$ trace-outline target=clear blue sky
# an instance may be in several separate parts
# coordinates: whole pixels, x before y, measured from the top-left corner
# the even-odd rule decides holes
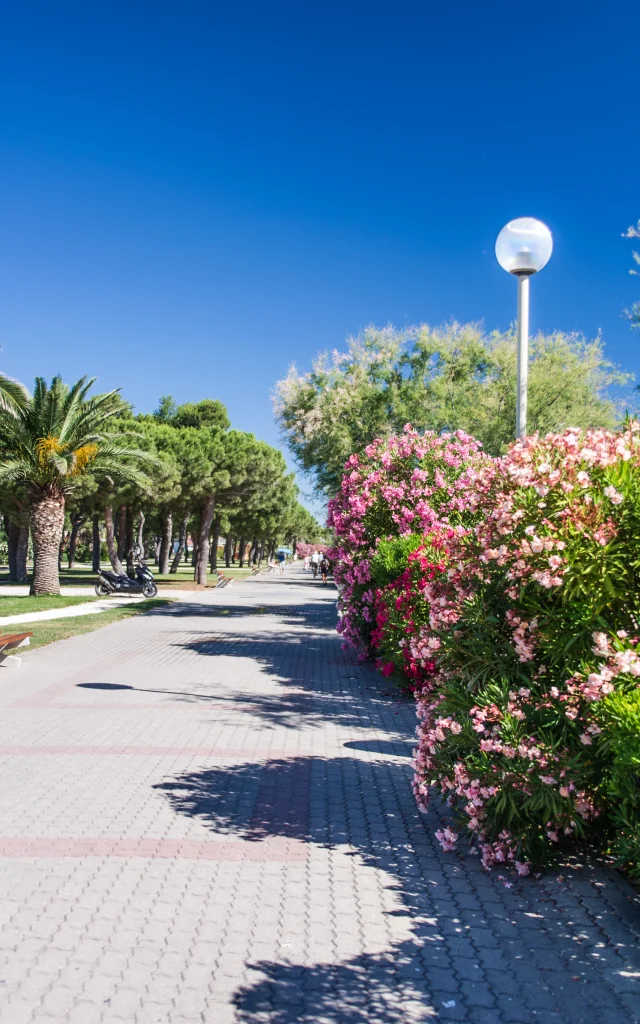
[[[640,341],[619,314],[640,295],[640,280],[629,276],[631,245],[620,233],[640,216],[640,147],[637,49],[640,15],[638,0],[559,0],[534,3],[492,2],[270,2],[34,2],[23,0],[0,11],[0,357],[3,370],[29,383],[34,376],[97,374],[103,388],[119,386],[140,411],[152,411],[160,394],[170,392],[180,401],[219,396],[228,406],[234,425],[277,442],[268,393],[292,360],[305,368],[319,349],[335,347],[368,323],[485,319],[487,327],[506,327],[514,316],[515,286],[495,262],[493,247],[498,229],[514,216],[535,215],[551,225],[556,246],[552,261],[534,283],[533,326],[604,334],[610,356],[640,376]]]

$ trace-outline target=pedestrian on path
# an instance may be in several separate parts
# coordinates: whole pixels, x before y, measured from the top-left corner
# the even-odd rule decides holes
[[[330,565],[328,560],[324,554],[322,560],[320,564],[320,570],[323,584],[327,583],[328,574],[330,569]]]
[[[280,575],[283,575],[285,567],[286,561],[286,553],[282,550],[280,550],[277,555],[279,565]]]

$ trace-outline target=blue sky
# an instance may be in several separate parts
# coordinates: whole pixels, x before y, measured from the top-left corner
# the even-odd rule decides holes
[[[550,224],[556,244],[552,261],[533,283],[533,327],[603,333],[610,356],[640,377],[640,341],[619,314],[640,295],[640,281],[628,275],[632,246],[620,233],[640,216],[640,145],[636,43],[640,29],[640,5],[634,1],[443,2],[239,3],[194,2],[22,3],[0,8],[0,356],[3,370],[30,383],[34,376],[97,374],[103,388],[119,386],[140,411],[152,411],[160,394],[171,392],[178,401],[219,396],[228,406],[234,425],[277,443],[268,392],[293,360],[305,369],[319,349],[335,347],[368,323],[483,319],[488,327],[507,327],[515,312],[515,285],[494,261],[493,246],[499,228],[514,216],[535,215]]]

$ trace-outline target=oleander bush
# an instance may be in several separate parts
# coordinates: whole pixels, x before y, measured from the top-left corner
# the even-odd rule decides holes
[[[340,590],[338,606],[340,615],[339,630],[346,644],[356,649],[360,657],[365,658],[373,652],[372,633],[375,627],[375,587],[371,570],[371,559],[382,541],[391,540],[417,532],[422,536],[444,526],[461,527],[474,519],[475,511],[459,481],[464,469],[490,461],[482,453],[480,444],[461,431],[439,435],[432,432],[420,434],[408,425],[401,435],[375,441],[365,449],[363,455],[352,455],[347,462],[339,494],[329,503],[328,525],[334,528],[338,541],[331,555],[334,566],[334,577]]]
[[[608,803],[611,827],[609,852],[616,858],[616,862],[627,869],[631,877],[640,881],[640,690],[635,684],[631,689],[615,692],[601,702],[599,719],[601,743],[608,756],[603,785],[605,797]]]
[[[598,720],[598,702],[616,690],[636,687],[640,669],[636,633],[640,609],[640,428],[635,424],[622,434],[570,431],[518,443],[474,480],[484,513],[476,527],[448,542],[447,570],[423,590],[430,607],[428,632],[439,643],[434,683],[419,695],[418,710],[420,720],[415,789],[422,804],[433,786],[448,800],[454,822],[438,836],[447,848],[454,848],[463,832],[473,839],[487,865],[512,860],[522,874],[548,860],[555,848],[607,828],[608,801],[601,783],[610,756]]]
[[[622,432],[572,430],[518,442],[500,459],[487,459],[468,437],[424,438],[407,429],[402,437],[370,446],[364,459],[350,460],[341,493],[331,509],[339,543],[337,575],[343,582],[343,636],[363,652],[376,652],[382,673],[399,677],[416,693],[419,722],[414,787],[418,803],[425,811],[431,794],[439,794],[448,804],[450,822],[436,834],[445,849],[454,850],[468,840],[486,865],[513,864],[521,875],[545,865],[577,840],[588,839],[606,847],[631,870],[637,871],[640,818],[634,726],[640,669],[640,425],[632,423]]]
[[[395,677],[403,688],[418,692],[424,689],[436,670],[435,651],[440,644],[429,632],[429,606],[424,597],[425,585],[445,570],[446,540],[455,533],[447,529],[431,532],[428,541],[417,535],[411,535],[393,540],[381,541],[371,560],[371,572],[375,585],[375,627],[371,634],[371,645],[377,656],[377,664],[383,675]]]

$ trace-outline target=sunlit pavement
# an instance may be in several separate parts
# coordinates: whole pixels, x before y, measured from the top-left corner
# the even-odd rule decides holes
[[[640,908],[635,894],[617,874],[589,864],[569,866],[541,881],[484,875],[476,859],[443,854],[432,836],[437,820],[417,814],[410,787],[414,708],[380,677],[342,652],[335,628],[335,592],[296,568],[193,598],[27,654],[21,670],[0,669],[1,732],[0,845],[1,934],[0,1022],[180,1024],[191,1022],[266,1024],[367,1024],[422,1021],[515,1022],[541,1021],[622,1024],[640,1020]]]

